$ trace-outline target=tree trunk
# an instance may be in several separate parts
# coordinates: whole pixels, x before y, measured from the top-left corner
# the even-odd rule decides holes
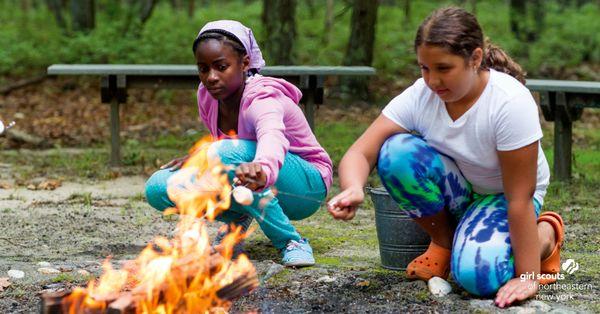
[[[171,5],[174,10],[180,10],[182,6],[181,1],[182,0],[170,0]]]
[[[57,24],[63,31],[67,31],[67,26],[63,14],[61,0],[46,0],[46,4],[49,10],[54,16]]]
[[[296,35],[296,23],[295,18],[296,0],[263,0],[263,10],[262,19],[265,30],[266,37],[264,43],[265,50],[270,64],[279,65],[288,65],[293,64],[294,58],[293,48]]]
[[[333,31],[334,11],[334,0],[327,0],[326,5],[325,20],[322,41],[325,44],[331,42],[332,38]]]
[[[188,16],[190,19],[193,18],[195,9],[195,0],[188,0]]]
[[[511,30],[517,39],[525,43],[530,43],[535,42],[538,38],[540,32],[544,29],[545,11],[543,1],[539,0],[528,1],[520,0],[510,0],[510,26]]]
[[[95,28],[95,0],[79,0],[77,1],[73,0],[69,2],[71,5],[72,25],[73,31],[87,33]]]
[[[510,0],[509,4],[510,4],[509,16],[510,20],[510,26],[511,30],[515,36],[519,41],[525,42],[527,37],[527,28],[526,24],[527,20],[527,13],[525,0]]]
[[[353,7],[353,11],[351,19],[351,33],[345,56],[343,62],[344,65],[359,65],[370,66],[372,63],[375,38],[375,29],[379,2],[370,0],[354,0]],[[342,81],[342,91],[352,93],[359,97],[364,99],[368,98],[368,79],[364,78],[344,78]]]
[[[142,28],[145,23],[151,16],[154,8],[158,0],[130,0],[127,6],[125,21],[123,25],[122,34],[126,34],[132,31],[134,36],[138,36],[141,32]]]
[[[404,7],[405,19],[405,26],[409,26],[411,21],[411,0],[404,0],[403,7]]]
[[[156,4],[157,0],[144,0],[142,4],[139,17],[142,25],[151,17],[154,8]],[[190,0],[191,4],[192,3],[194,1]]]

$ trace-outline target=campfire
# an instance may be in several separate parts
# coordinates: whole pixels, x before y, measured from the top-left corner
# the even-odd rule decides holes
[[[157,237],[144,249],[136,259],[125,263],[121,269],[114,269],[108,259],[103,265],[103,273],[98,280],[91,280],[85,288],[77,288],[71,291],[42,294],[42,313],[226,313],[231,305],[231,301],[247,293],[258,286],[255,268],[245,254],[232,259],[234,245],[244,237],[239,228],[229,233],[218,246],[214,247],[210,243],[205,221],[213,221],[218,214],[229,208],[232,188],[228,181],[225,166],[207,153],[209,141],[201,140],[191,150],[191,156],[180,171],[170,179],[168,191],[169,196],[177,206],[167,210],[164,214],[180,214],[175,236],[171,239]]]

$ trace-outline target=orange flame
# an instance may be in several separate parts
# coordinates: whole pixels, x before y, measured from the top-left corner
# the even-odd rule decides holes
[[[86,309],[104,310],[115,300],[127,294],[132,298],[137,313],[191,313],[226,312],[231,305],[230,301],[220,299],[216,292],[240,276],[256,277],[256,272],[250,260],[244,255],[240,255],[236,260],[232,260],[233,248],[245,235],[241,234],[241,228],[236,228],[224,238],[219,246],[220,256],[215,261],[204,218],[212,221],[221,213],[229,208],[232,188],[228,180],[225,166],[216,158],[209,153],[210,140],[202,139],[190,151],[190,157],[179,172],[173,175],[168,184],[168,194],[177,206],[166,211],[165,215],[179,213],[176,236],[172,239],[157,237],[144,249],[136,259],[125,264],[121,270],[113,269],[108,259],[103,263],[103,273],[97,282],[92,279],[86,288],[76,288],[65,301],[69,313],[84,313]]]

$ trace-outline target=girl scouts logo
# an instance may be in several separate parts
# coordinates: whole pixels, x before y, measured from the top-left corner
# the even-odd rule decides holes
[[[579,269],[579,264],[574,261],[574,259],[567,259],[562,265],[562,270],[568,273],[568,274],[572,274]]]

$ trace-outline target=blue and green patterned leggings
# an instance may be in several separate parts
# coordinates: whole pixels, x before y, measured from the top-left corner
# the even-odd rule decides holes
[[[472,192],[470,183],[465,179],[452,159],[436,151],[421,138],[411,134],[397,134],[386,140],[380,151],[378,162],[378,172],[385,187],[391,196],[408,215],[413,218],[433,216],[446,208],[458,223],[454,236],[451,260],[451,270],[454,280],[467,291],[475,295],[484,296],[495,294],[500,287],[515,275],[514,260],[510,243],[507,209],[507,202],[503,194],[480,195]],[[534,199],[535,215],[539,215],[541,205]]]

